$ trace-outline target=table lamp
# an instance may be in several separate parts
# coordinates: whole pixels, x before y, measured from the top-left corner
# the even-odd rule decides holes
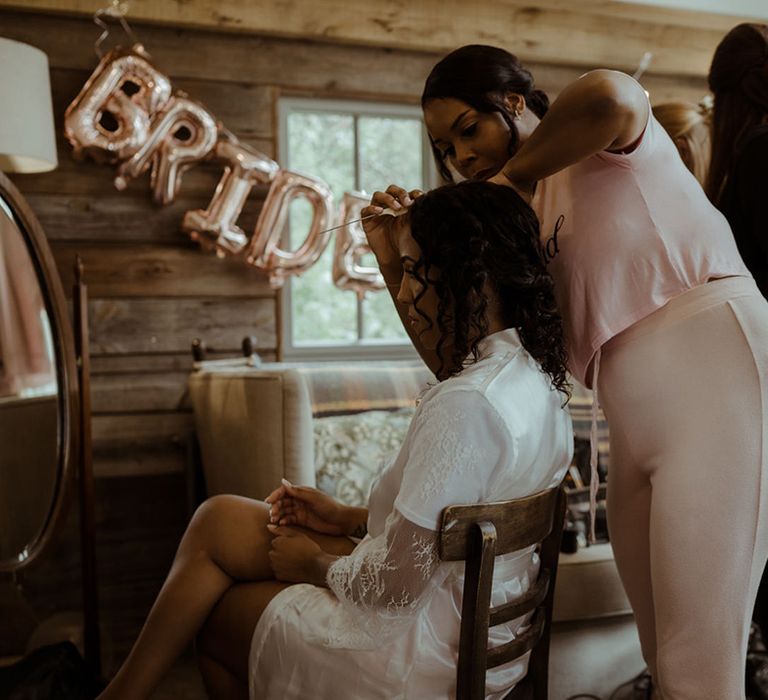
[[[49,73],[47,56],[43,51],[23,43],[5,38],[0,38],[0,170],[5,172],[30,173],[50,171],[57,167],[57,156]]]

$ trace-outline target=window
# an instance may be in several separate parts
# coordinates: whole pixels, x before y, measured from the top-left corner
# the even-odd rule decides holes
[[[416,107],[372,103],[286,98],[280,101],[280,164],[285,168],[309,174],[328,183],[338,204],[345,192],[354,191],[372,193],[394,183],[409,189],[430,189],[437,180],[420,108]],[[407,357],[415,354],[387,291],[369,292],[361,301],[354,292],[337,288],[332,281],[333,238],[320,258],[303,276],[287,279],[283,292],[283,345],[285,358]],[[312,212],[306,202],[299,200],[291,204],[289,226],[289,246],[294,249],[304,238]],[[375,265],[373,255],[363,263]]]

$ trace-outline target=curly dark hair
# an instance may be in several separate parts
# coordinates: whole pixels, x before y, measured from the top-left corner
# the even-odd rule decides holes
[[[485,45],[467,45],[450,52],[434,66],[426,80],[421,99],[422,107],[432,99],[454,98],[464,102],[480,112],[487,113],[498,112],[510,130],[509,155],[513,156],[518,144],[518,132],[512,115],[503,102],[505,94],[510,92],[522,95],[530,108],[539,118],[543,118],[550,106],[546,93],[535,87],[533,76],[520,62],[516,56],[503,49]],[[441,175],[446,182],[453,182],[453,178],[439,150],[430,140],[434,157]]]
[[[443,186],[417,198],[409,211],[412,236],[421,249],[421,258],[414,264],[412,272],[423,286],[434,285],[438,297],[437,326],[440,333],[437,350],[441,365],[436,375],[440,380],[459,373],[467,363],[478,360],[478,343],[489,333],[487,284],[498,294],[504,326],[518,329],[523,346],[550,378],[552,386],[570,398],[570,386],[567,379],[567,359],[561,318],[554,298],[553,281],[547,270],[535,213],[513,189],[492,183],[468,181]],[[417,307],[424,290],[413,300],[416,311],[429,320]],[[437,274],[430,275],[431,268],[436,268]]]

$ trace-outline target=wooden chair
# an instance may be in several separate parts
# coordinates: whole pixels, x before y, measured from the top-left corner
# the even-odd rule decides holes
[[[457,678],[457,700],[477,700],[485,697],[486,671],[531,652],[527,676],[506,696],[508,700],[547,700],[549,640],[556,573],[566,505],[564,488],[558,487],[516,500],[486,504],[449,506],[443,510],[439,540],[439,557],[445,561],[466,560]],[[496,556],[528,547],[540,543],[540,570],[537,580],[523,596],[502,606],[490,608],[493,573]],[[488,628],[534,612],[528,629],[509,643],[488,649]]]

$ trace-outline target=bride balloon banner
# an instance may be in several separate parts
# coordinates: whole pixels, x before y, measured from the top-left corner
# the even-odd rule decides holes
[[[150,63],[150,56],[139,43],[128,50],[117,48],[105,55],[65,113],[64,130],[76,158],[89,157],[100,163],[117,164],[116,188],[123,191],[131,181],[149,170],[154,201],[163,206],[173,202],[182,185],[183,173],[206,159],[223,164],[223,172],[207,209],[186,211],[180,228],[204,249],[221,256],[242,254],[244,261],[268,273],[272,288],[279,289],[288,276],[301,274],[315,263],[328,245],[330,234],[325,230],[355,220],[368,199],[359,194],[345,193],[338,215],[334,215],[333,197],[327,184],[311,176],[284,170],[268,156],[238,141],[204,105],[189,98],[185,93],[173,90],[169,79]],[[370,251],[361,226],[353,224],[338,229],[333,261],[333,284],[361,295],[384,288],[384,281],[377,269],[359,264],[362,256]],[[293,251],[280,248],[291,202],[304,198],[312,207],[312,218],[302,243]],[[269,185],[269,191],[250,239],[236,223],[255,184]]]

